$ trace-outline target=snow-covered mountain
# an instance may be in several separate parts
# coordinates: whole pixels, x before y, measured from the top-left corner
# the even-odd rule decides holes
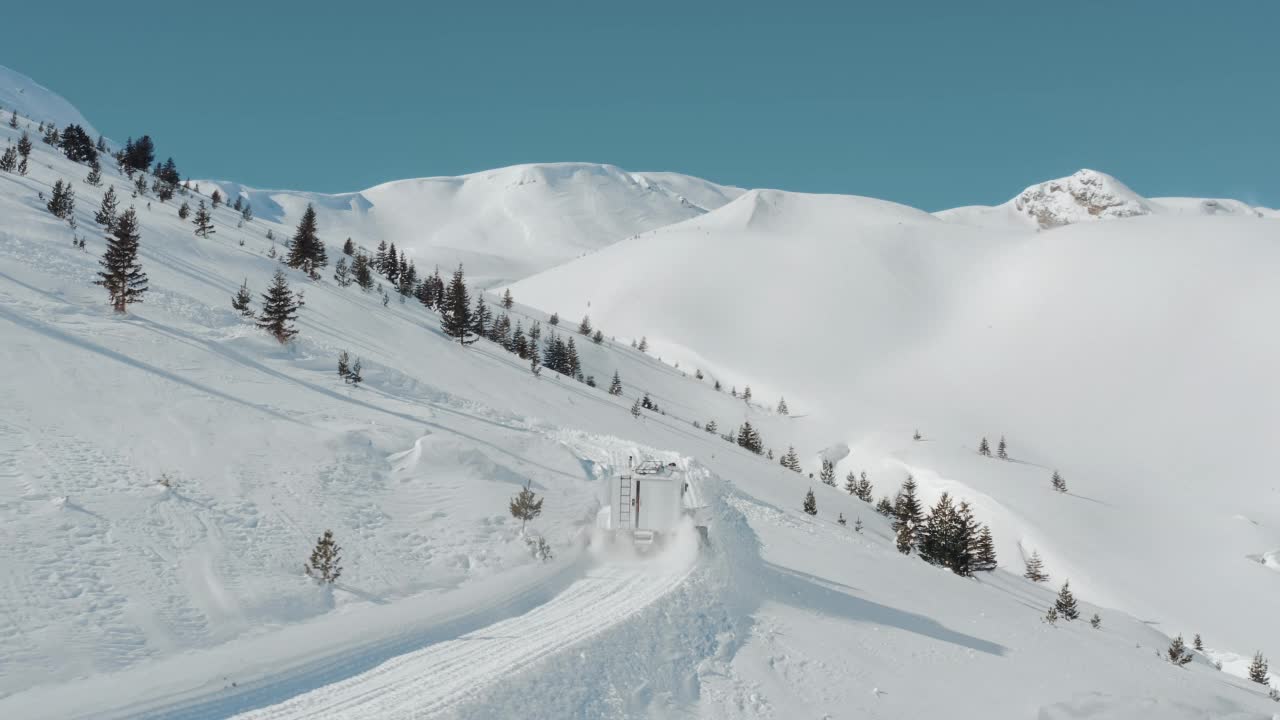
[[[741,190],[674,173],[632,173],[610,165],[586,163],[551,163],[514,166],[456,177],[440,177],[395,181],[354,193],[331,195],[303,192],[258,190],[227,182],[197,181],[207,191],[212,184],[231,198],[238,194],[250,201],[255,213],[267,220],[287,222],[298,217],[309,202],[316,208],[321,222],[333,239],[350,238],[369,246],[383,240],[394,243],[423,267],[466,265],[481,286],[522,278],[601,248],[626,237],[702,214],[736,197]]]
[[[52,121],[61,128],[69,124],[78,124],[92,137],[96,139],[98,133],[93,127],[70,102],[21,73],[0,64],[0,110],[3,110],[3,119],[6,123],[10,119],[10,115],[15,109],[22,117],[33,118],[36,122],[45,121]]]
[[[673,225],[643,232],[516,284],[512,318],[526,327],[558,310],[596,388],[530,365],[486,340],[464,347],[442,335],[437,313],[283,268],[265,234],[290,233],[297,207],[241,224],[233,210],[214,209],[215,235],[199,239],[171,203],[130,195],[128,180],[106,166],[102,188],[80,182],[88,170],[37,141],[29,175],[0,174],[0,574],[0,718],[228,718],[776,717],[1221,718],[1266,720],[1276,711],[1262,687],[1239,678],[1253,651],[1280,652],[1267,601],[1280,587],[1280,493],[1270,479],[1278,400],[1270,375],[1280,349],[1266,328],[1274,312],[1275,220],[1139,217],[1043,232],[982,230],[878,199],[753,191]],[[892,495],[911,472],[930,503],[944,490],[969,501],[994,532],[1001,568],[966,579],[896,551],[893,527],[867,504],[704,431],[712,419],[724,433],[749,420],[776,456],[794,445],[807,472],[829,457],[840,475],[867,471],[876,497]],[[698,550],[692,529],[646,559],[584,547],[582,540],[630,457],[677,463],[711,542]],[[148,294],[124,316],[112,315],[94,281],[104,241],[93,216],[108,186],[138,211]],[[295,341],[282,347],[229,306],[241,282],[260,293],[278,268],[305,297]],[[526,483],[546,501],[531,531],[551,543],[555,560],[534,560],[506,503]],[[344,574],[330,589],[305,577],[300,566],[324,529],[341,543]],[[1065,579],[1081,598],[1082,620],[1050,626],[1041,619]],[[75,227],[44,210],[52,183],[62,178],[76,188]],[[1201,633],[1206,648],[1183,668],[1160,659],[1172,635]],[[703,208],[718,191],[678,177],[644,175]],[[348,386],[333,372],[340,350],[362,359],[365,383]],[[975,455],[976,440],[1008,435],[1009,461]],[[342,216],[321,212],[320,233],[337,259]],[[1050,583],[1022,579],[1024,554],[1044,556]],[[598,345],[572,331],[585,313],[606,336]],[[753,404],[713,387],[714,381],[755,391]],[[1068,494],[1049,490],[1052,468],[1067,477]],[[602,391],[616,370],[624,387],[620,397]],[[630,410],[646,394],[662,411]],[[792,415],[770,409],[785,392]],[[800,511],[811,488],[817,514]],[[647,335],[649,354],[628,347]],[[17,134],[0,124],[0,146]]]
[[[997,206],[968,206],[937,212],[937,216],[949,221],[1000,230],[1033,228],[1046,229],[1084,222],[1152,215],[1231,215],[1243,217],[1280,217],[1280,211],[1248,205],[1237,200],[1190,198],[1144,198],[1110,175],[1093,170],[1082,169],[1069,177],[1043,182],[1029,187],[1007,202]]]

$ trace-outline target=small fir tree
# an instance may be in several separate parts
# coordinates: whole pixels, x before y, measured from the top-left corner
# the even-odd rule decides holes
[[[893,504],[888,496],[883,496],[876,505],[876,511],[883,516],[888,517],[893,516],[894,512]]]
[[[204,201],[200,200],[192,223],[195,227],[194,234],[203,238],[207,238],[212,234],[216,233],[213,223],[211,214],[205,205]]]
[[[843,513],[839,513],[837,521],[839,525],[843,526],[847,525],[847,521],[843,515]]]
[[[988,572],[993,571],[998,567],[996,552],[992,535],[988,526],[983,525],[978,533],[973,569],[977,571],[983,571]]]
[[[642,337],[637,346],[638,350],[643,353],[647,352],[648,348],[647,337],[642,336]]]
[[[1247,675],[1248,679],[1253,682],[1265,685],[1269,685],[1269,680],[1268,673],[1269,669],[1268,662],[1260,650],[1255,654],[1248,668]]]
[[[858,480],[856,474],[851,471],[847,473],[844,488],[847,493],[852,496],[857,494]]]
[[[594,333],[591,338],[593,343],[598,345],[602,343],[604,338],[603,334],[598,328]]]
[[[1090,619],[1090,624],[1092,628],[1096,630],[1101,628],[1102,621],[1100,615],[1094,613]]]
[[[825,458],[821,460],[822,465],[819,477],[822,483],[831,487],[836,487],[835,474],[835,466],[833,462]]]
[[[999,441],[997,451],[997,457],[1000,459],[1008,459],[1007,446],[1005,438],[1002,436]]]
[[[1058,613],[1055,606],[1050,606],[1044,618],[1044,622],[1055,626],[1058,619]]]
[[[52,191],[52,195],[46,206],[50,213],[64,220],[72,216],[74,209],[74,190],[70,183],[65,182],[60,179],[55,182]]]
[[[346,380],[353,385],[357,385],[363,381],[362,370],[362,363],[359,357],[351,366]]]
[[[913,439],[914,441],[918,441],[922,440],[922,436],[918,429],[916,429],[913,434]]]
[[[789,446],[787,453],[784,454],[780,460],[780,464],[784,467],[797,473],[801,473],[802,469],[795,450],[793,446]]]
[[[274,274],[272,286],[263,295],[262,309],[257,322],[258,327],[264,329],[282,344],[286,343],[298,334],[292,323],[297,319],[297,312],[300,306],[296,297],[289,288],[286,277],[282,271],[278,270]]]
[[[641,400],[637,398],[630,411],[633,417],[638,418],[641,416],[642,410],[642,405]]]
[[[510,500],[509,510],[513,518],[521,520],[521,534],[523,535],[526,523],[540,515],[542,511],[543,499],[537,497],[530,487],[528,481],[524,488]]]
[[[855,519],[854,528],[855,532],[861,533],[864,526],[862,522],[859,517]]]
[[[553,326],[558,326],[560,321],[558,313],[553,312],[548,320],[549,324]]]
[[[335,541],[331,530],[326,530],[318,540],[304,569],[307,575],[314,578],[323,583],[332,585],[342,574],[341,559],[341,549]]]
[[[868,503],[873,502],[873,485],[869,480],[865,471],[860,473],[860,479],[854,494],[861,500]]]
[[[785,416],[789,414],[789,409],[785,400],[785,396],[779,400],[776,410],[777,414]]]
[[[1045,582],[1051,577],[1044,571],[1043,562],[1037,551],[1033,551],[1029,559],[1026,559],[1024,577],[1035,582]]]
[[[608,391],[609,395],[619,396],[623,393],[623,387],[619,374],[615,369]]]
[[[803,511],[812,516],[817,515],[817,508],[816,499],[811,488],[807,492],[803,504]]]
[[[469,332],[472,322],[469,293],[465,283],[463,267],[459,265],[445,291],[445,296],[439,307],[441,318],[441,327],[446,336],[455,339],[464,346],[475,341],[476,337],[471,337]]]
[[[344,350],[338,355],[337,369],[338,376],[346,382],[350,375],[350,364],[348,352]]]
[[[1177,635],[1171,642],[1169,647],[1166,652],[1167,658],[1173,665],[1183,666],[1190,663],[1193,659],[1193,655],[1188,651],[1181,635]]]
[[[1193,646],[1195,650],[1202,653],[1204,649],[1201,637],[1199,633],[1196,633],[1193,638]]]
[[[584,315],[578,327],[578,334],[585,336],[589,336],[593,331],[589,318],[589,315]]]
[[[983,456],[990,457],[991,455],[991,451],[986,437],[982,437],[978,450],[978,453]]]
[[[178,217],[183,220],[185,220],[190,216],[191,210],[189,204],[185,201],[183,201],[178,210]]]
[[[1064,480],[1058,471],[1055,470],[1051,478],[1051,484],[1054,490],[1061,493],[1067,492],[1067,486]]]
[[[501,302],[504,309],[510,310],[513,306],[514,302],[513,297],[509,288],[506,288],[504,292]]]
[[[251,295],[247,285],[247,277],[236,293],[232,298],[232,308],[240,312],[242,316],[249,317],[253,316],[253,311],[250,306],[251,300]]]
[[[0,157],[0,171],[9,172],[15,172],[18,162],[18,155],[16,149],[12,146],[8,146]]]
[[[1055,606],[1061,616],[1070,622],[1080,617],[1076,601],[1069,588],[1069,579],[1063,585],[1055,602]],[[1178,641],[1181,642],[1180,636]]]
[[[113,187],[109,187],[107,191],[103,194],[99,210],[94,214],[94,221],[104,228],[104,230],[110,231],[115,221],[117,212],[118,201]]]

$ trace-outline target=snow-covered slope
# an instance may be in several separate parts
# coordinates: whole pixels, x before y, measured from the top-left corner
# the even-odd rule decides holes
[[[1068,177],[1039,183],[1028,188],[1011,200],[999,206],[969,206],[937,212],[937,216],[951,222],[1001,230],[1036,228],[1045,229],[1084,222],[1150,215],[1232,215],[1244,217],[1280,217],[1276,210],[1253,207],[1235,200],[1184,198],[1143,198],[1114,177],[1094,170],[1083,169]]]
[[[772,402],[782,394],[813,428],[798,444],[807,457],[834,446],[852,448],[838,469],[869,467],[914,471],[931,498],[946,489],[973,499],[991,519],[1004,558],[1039,550],[1058,577],[1067,577],[1086,594],[1176,632],[1200,632],[1238,653],[1280,645],[1280,631],[1263,599],[1280,591],[1280,574],[1256,560],[1280,545],[1280,487],[1265,469],[1280,463],[1272,437],[1280,431],[1280,397],[1271,376],[1280,359],[1280,340],[1263,330],[1280,308],[1280,290],[1269,276],[1280,261],[1280,221],[1242,217],[1147,217],[1075,225],[1048,233],[983,231],[877,201],[753,191],[717,212],[628,241],[513,286],[516,295],[571,317],[585,310],[625,338],[646,336],[654,354],[706,368]],[[971,454],[984,434],[992,442],[1007,434],[1016,463],[985,460]],[[1072,495],[1054,495],[1047,481],[1055,468],[1069,477]],[[900,444],[917,426],[930,442]]]
[[[382,240],[394,243],[428,271],[435,264],[448,268],[464,262],[481,286],[522,278],[606,246],[631,235],[700,215],[736,197],[741,190],[674,173],[631,173],[611,165],[584,163],[551,163],[514,166],[460,176],[395,181],[359,192],[335,195],[302,192],[257,190],[228,182],[198,181],[206,193],[213,185],[232,198],[237,194],[247,198],[257,215],[268,221],[295,222],[308,202],[315,206],[325,230],[336,243],[348,236],[369,247]]]
[[[17,110],[20,117],[32,120],[33,124],[52,121],[61,128],[69,124],[79,124],[92,137],[96,139],[98,133],[73,105],[59,95],[39,84],[30,78],[14,70],[0,65],[0,107],[3,111],[3,121],[8,122],[12,111]]]
[[[0,172],[0,543],[0,718],[89,718],[760,717],[1221,718],[1266,720],[1276,709],[1259,686],[1238,679],[1245,653],[1277,647],[1261,600],[1275,593],[1276,500],[1256,478],[1268,466],[1276,397],[1264,380],[1276,354],[1268,335],[1272,225],[1206,218],[1172,240],[1143,218],[1031,236],[966,229],[899,205],[866,199],[751,192],[718,210],[612,246],[555,271],[563,296],[542,275],[519,285],[514,317],[526,324],[556,309],[570,325],[586,310],[611,341],[579,343],[585,373],[601,381],[618,371],[625,387],[621,398],[528,365],[485,340],[464,348],[442,336],[434,312],[285,271],[305,297],[296,341],[281,347],[228,306],[243,280],[258,293],[278,267],[265,234],[289,228],[260,217],[240,227],[232,210],[214,210],[217,234],[197,239],[171,203],[129,197],[127,182],[108,167],[104,177],[141,216],[141,260],[152,286],[144,302],[115,317],[92,282],[103,243],[92,217],[104,190],[79,182],[87,171],[37,142],[28,177]],[[844,472],[866,470],[882,496],[914,471],[928,500],[946,488],[967,499],[995,530],[1002,570],[965,579],[896,552],[889,523],[864,503],[732,445],[693,425],[711,420],[727,430],[749,419],[776,453],[795,444],[809,469],[822,449]],[[711,529],[706,548],[688,528],[664,553],[637,561],[580,541],[630,456],[673,461],[689,472],[689,502]],[[546,499],[531,531],[550,542],[557,559],[535,562],[505,504],[524,482]],[[299,565],[325,528],[342,544],[345,572],[331,590],[305,579]],[[1060,580],[1068,578],[1103,625],[1040,622]],[[759,400],[786,390],[796,415],[785,417],[712,388],[712,380],[753,385]],[[77,189],[76,229],[46,213],[39,196],[60,178]],[[1171,633],[1201,631],[1208,649],[1185,668],[1159,659]],[[977,458],[969,448],[978,434],[1009,432],[1013,462]],[[1021,580],[1021,554],[1035,548],[1048,559],[1052,587]],[[365,384],[345,386],[333,372],[341,349],[363,360]],[[1066,472],[1072,495],[1048,493],[1045,464]],[[650,355],[627,348],[627,338],[648,332]],[[628,412],[646,392],[664,412]],[[817,494],[817,515],[799,511],[808,488]],[[320,222],[333,259],[342,237]]]

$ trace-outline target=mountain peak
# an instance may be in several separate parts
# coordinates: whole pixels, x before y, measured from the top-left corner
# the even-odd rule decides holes
[[[1068,177],[1047,181],[1028,187],[1011,201],[1014,210],[1033,219],[1042,229],[1091,220],[1128,217],[1151,214],[1151,207],[1144,199],[1117,179],[1105,173],[1089,169],[1081,169]]]

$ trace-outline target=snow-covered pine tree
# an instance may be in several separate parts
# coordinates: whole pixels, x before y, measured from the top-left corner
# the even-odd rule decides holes
[[[285,276],[281,270],[276,270],[271,287],[263,294],[262,308],[257,321],[257,326],[268,331],[279,343],[284,344],[298,334],[292,323],[297,319],[298,301],[290,289]]]
[[[9,172],[15,172],[18,162],[18,155],[16,149],[12,146],[8,146],[0,157],[0,171]]]
[[[15,129],[18,127],[18,115],[16,109],[11,111],[11,116],[9,122],[9,127]]]
[[[553,326],[558,326],[560,321],[559,316],[557,312],[553,312],[548,320],[549,324]]]
[[[543,502],[531,489],[530,482],[527,482],[523,489],[509,501],[509,511],[513,518],[521,520],[521,534],[523,535],[527,522],[534,519],[541,514]]]
[[[801,473],[802,471],[796,452],[793,446],[789,446],[788,451],[784,454],[780,460],[780,464],[784,467],[797,473]]]
[[[193,221],[195,227],[194,234],[203,238],[207,238],[212,234],[216,233],[212,220],[212,215],[206,207],[204,201],[200,200]]]
[[[46,206],[50,213],[64,220],[70,218],[74,210],[74,190],[70,183],[59,179],[55,183],[52,189],[52,195]]]
[[[350,374],[350,364],[348,352],[343,349],[338,356],[337,367],[337,372],[340,378],[342,378],[346,382]]]
[[[850,496],[856,495],[858,484],[858,480],[856,475],[853,471],[847,472],[844,488]]]
[[[878,513],[886,517],[892,517],[894,514],[894,508],[892,502],[888,496],[882,496],[875,508]]]
[[[307,575],[327,584],[333,584],[342,574],[341,560],[341,549],[335,541],[331,530],[325,530],[323,535],[319,538],[304,569]]]
[[[33,147],[30,137],[24,130],[16,146],[19,154],[20,158],[25,159],[29,157]],[[20,171],[22,175],[26,173]]]
[[[347,379],[351,384],[356,385],[363,381],[362,370],[362,364],[361,359],[357,357],[353,364],[351,366],[348,374]]]
[[[742,397],[745,402],[749,403],[752,397],[752,393],[751,389],[749,385],[747,385],[744,390]]]
[[[861,500],[868,503],[873,503],[873,485],[869,480],[865,471],[860,472],[860,479],[854,494]]]
[[[484,300],[483,292],[479,292],[476,297],[475,308],[471,315],[471,321],[470,330],[476,337],[487,337],[492,317],[492,313]]]
[[[115,221],[116,217],[118,201],[113,187],[108,187],[108,190],[104,193],[101,201],[99,210],[94,214],[94,221],[104,228],[104,230],[110,231]]]
[[[592,342],[598,345],[602,343],[604,338],[603,334],[598,328],[592,336]]]
[[[219,190],[214,189],[210,196],[210,201],[212,209],[217,209],[222,204],[223,198]]]
[[[704,428],[708,433],[716,433],[718,428],[717,422],[713,419],[707,422]]]
[[[1043,562],[1037,551],[1033,551],[1031,555],[1025,562],[1025,568],[1024,577],[1035,582],[1046,582],[1051,577],[1044,571]]]
[[[749,421],[744,421],[744,423],[737,433],[736,441],[739,446],[755,454],[760,455],[763,451],[763,442],[758,430],[752,426]]]
[[[309,203],[298,225],[289,246],[289,252],[286,258],[286,264],[293,268],[301,270],[314,277],[318,268],[327,264],[327,258],[323,256],[324,252],[323,245],[318,236],[318,227],[317,216],[313,206]]]
[[[807,514],[814,516],[817,514],[817,508],[816,499],[812,490],[810,487],[803,502],[803,511]]]
[[[913,439],[914,441],[918,441],[922,440],[922,436],[918,429],[916,429],[913,434]]]
[[[789,414],[789,409],[786,402],[785,397],[781,397],[776,408],[777,414],[785,416]]]
[[[895,532],[897,532],[900,526],[906,528],[908,537],[914,545],[917,529],[923,524],[924,520],[923,508],[916,494],[917,485],[912,475],[909,474],[895,500],[893,507],[893,513],[895,518],[894,525]]]
[[[350,256],[355,256],[355,246],[351,238],[349,236],[344,242],[342,249],[343,254]]]
[[[252,317],[254,313],[250,306],[251,300],[251,295],[247,285],[247,277],[236,293],[232,298],[232,307],[246,317]]]
[[[991,451],[986,437],[982,437],[978,450],[978,454],[989,457],[991,456]]]
[[[146,275],[142,270],[137,258],[140,237],[135,210],[131,207],[116,218],[107,239],[106,248],[100,262],[102,268],[95,283],[108,291],[110,303],[116,313],[125,313],[128,304],[140,302],[148,288]]]
[[[641,402],[641,407],[648,410],[655,411],[659,408],[658,407],[655,402],[651,400],[649,395],[646,391],[643,395]]]
[[[895,545],[899,552],[903,554],[910,554],[914,543],[914,538],[909,525],[905,524],[896,525],[895,532]]]
[[[1063,585],[1055,602],[1055,607],[1060,615],[1070,622],[1080,617],[1076,601],[1069,588],[1069,579]],[[1181,636],[1177,639],[1181,644]]]
[[[1000,459],[1008,459],[1007,446],[1006,439],[1002,436],[999,441],[997,451],[997,457]]]
[[[455,339],[464,346],[475,341],[475,337],[469,338],[469,329],[472,323],[469,292],[465,283],[465,278],[462,265],[459,265],[445,291],[443,301],[438,308],[441,314],[441,327],[446,336]]]
[[[847,526],[847,521],[843,515],[843,513],[839,513],[838,516],[837,523],[842,526]]]
[[[513,306],[514,302],[512,294],[509,288],[505,288],[501,303],[504,309],[510,310]]]
[[[578,331],[579,335],[590,336],[593,330],[589,319],[589,315],[584,315],[578,327]]]
[[[864,526],[862,522],[859,517],[855,518],[855,522],[854,527],[855,532],[861,533]]]
[[[90,166],[90,170],[85,179],[86,184],[95,187],[102,185],[102,175],[100,163],[95,159]]]
[[[345,258],[339,258],[338,262],[335,264],[334,279],[336,283],[339,287],[347,287],[352,283],[350,269]]]
[[[641,340],[640,340],[638,345],[636,346],[639,351],[643,353],[647,352],[648,348],[647,337],[642,336]]]
[[[564,374],[577,378],[581,376],[581,365],[574,338],[570,337],[567,341],[564,354]],[[653,409],[657,409],[656,403]]]
[[[1173,665],[1183,666],[1190,663],[1194,656],[1187,649],[1181,635],[1177,635],[1171,642],[1166,652],[1167,658]]]
[[[362,253],[358,253],[353,261],[351,273],[353,281],[366,293],[373,287],[374,283],[373,274],[368,256]]]
[[[1059,617],[1055,606],[1051,605],[1048,609],[1043,619],[1047,623],[1051,625],[1055,625]]]
[[[994,570],[998,567],[996,552],[992,535],[989,527],[984,524],[979,532],[977,537],[973,570],[989,572]]]
[[[1064,480],[1058,471],[1055,470],[1051,478],[1051,485],[1053,489],[1061,493],[1067,492],[1067,486]]]
[[[632,407],[630,411],[633,417],[638,418],[642,415],[642,407],[641,400],[637,398]]]
[[[821,464],[821,469],[819,477],[822,483],[831,487],[836,487],[835,474],[835,466],[833,462],[823,457]]]
[[[1199,633],[1195,633],[1193,639],[1193,646],[1195,650],[1202,653],[1204,649],[1202,639]]]
[[[1100,615],[1094,613],[1090,619],[1090,624],[1093,629],[1100,629],[1102,622]]]
[[[1254,656],[1248,668],[1247,675],[1248,679],[1253,682],[1265,685],[1269,685],[1269,679],[1268,674],[1269,668],[1268,663],[1261,651],[1257,651]]]
[[[183,201],[178,210],[178,217],[182,220],[186,220],[190,216],[191,210],[190,205],[185,201]]]
[[[915,530],[914,542],[922,559],[931,564],[940,565],[948,564],[954,534],[957,523],[956,510],[948,492],[943,492],[936,504]],[[899,520],[896,524],[910,525]]]
[[[134,195],[145,197],[147,192],[146,173],[139,173],[134,179]]]

